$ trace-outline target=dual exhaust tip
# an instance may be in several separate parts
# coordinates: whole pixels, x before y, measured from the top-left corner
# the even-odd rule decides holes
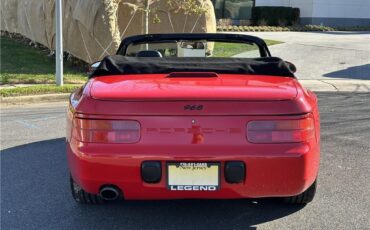
[[[104,200],[111,201],[116,200],[121,196],[121,192],[116,186],[108,185],[109,186],[104,186],[100,191],[100,195]]]

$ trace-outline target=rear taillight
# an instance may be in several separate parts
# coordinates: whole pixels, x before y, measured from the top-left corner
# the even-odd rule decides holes
[[[97,143],[135,143],[139,141],[140,137],[140,126],[139,122],[130,120],[91,120],[75,118],[74,120],[73,137],[78,140],[82,142]]]
[[[247,138],[249,142],[256,143],[289,143],[304,142],[309,140],[315,136],[314,122],[312,118],[303,118],[305,119],[289,120],[266,120],[250,121],[247,125]]]

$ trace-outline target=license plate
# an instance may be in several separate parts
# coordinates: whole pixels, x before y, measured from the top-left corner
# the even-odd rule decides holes
[[[178,191],[215,191],[219,189],[220,183],[220,163],[212,163],[208,162],[204,163],[198,162],[176,162],[174,163],[167,163],[167,169],[168,181],[167,186],[169,190]]]

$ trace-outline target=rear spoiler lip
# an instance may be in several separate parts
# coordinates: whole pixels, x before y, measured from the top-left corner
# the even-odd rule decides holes
[[[167,78],[218,78],[219,76],[217,73],[213,72],[172,72],[165,77]]]

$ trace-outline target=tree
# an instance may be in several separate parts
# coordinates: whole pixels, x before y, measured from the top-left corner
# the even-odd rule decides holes
[[[141,4],[138,9],[144,11],[145,14],[144,19],[144,33],[147,34],[149,33],[149,18],[151,13],[153,16],[153,23],[160,23],[160,19],[157,12],[162,12],[167,14],[169,21],[171,26],[172,32],[176,32],[171,18],[171,12],[177,13],[181,12],[185,14],[185,18],[182,32],[184,32],[187,24],[188,18],[190,15],[194,15],[198,16],[196,21],[193,26],[190,32],[193,32],[198,21],[203,13],[207,12],[208,8],[204,7],[204,0],[166,0],[166,9],[159,9],[159,7],[151,7],[155,4],[159,4],[160,0],[144,0]]]

